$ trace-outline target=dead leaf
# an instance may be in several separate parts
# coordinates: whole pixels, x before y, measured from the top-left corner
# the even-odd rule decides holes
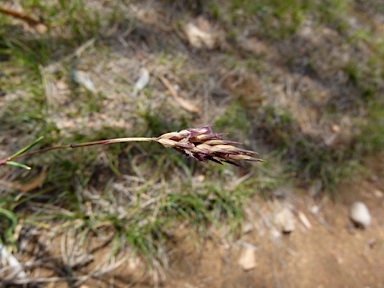
[[[191,45],[192,46],[196,48],[203,48],[205,47],[209,49],[213,49],[215,46],[216,42],[212,34],[201,30],[193,24],[191,23],[190,23],[186,25],[185,30],[188,40]]]
[[[213,49],[221,45],[223,35],[222,31],[218,31],[217,27],[215,27],[206,19],[202,17],[198,17],[184,26],[184,31],[191,46],[200,49],[204,48],[209,49]]]

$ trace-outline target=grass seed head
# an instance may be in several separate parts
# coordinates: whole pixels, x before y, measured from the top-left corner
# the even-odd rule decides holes
[[[242,149],[235,146],[238,142],[229,141],[222,139],[225,134],[219,133],[212,133],[210,126],[199,128],[191,128],[176,132],[166,133],[156,138],[156,141],[166,147],[170,147],[183,154],[201,161],[211,161],[222,164],[222,162],[238,165],[235,161],[241,160],[262,162],[263,160],[253,157],[257,153],[253,151]]]

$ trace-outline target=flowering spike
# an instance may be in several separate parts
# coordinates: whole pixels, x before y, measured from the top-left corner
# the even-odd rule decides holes
[[[154,140],[165,146],[172,148],[181,153],[201,161],[205,161],[209,160],[221,164],[224,162],[238,166],[236,162],[241,160],[263,162],[262,159],[252,157],[251,154],[258,154],[256,152],[236,147],[235,145],[239,144],[238,142],[228,141],[222,138],[227,134],[217,133],[213,133],[209,125],[201,128],[190,128],[176,132],[165,133]]]

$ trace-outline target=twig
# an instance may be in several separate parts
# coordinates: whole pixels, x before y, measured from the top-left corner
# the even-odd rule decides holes
[[[308,219],[303,212],[299,211],[298,212],[298,217],[303,224],[307,229],[311,229],[312,227],[312,226]]]
[[[32,26],[36,26],[43,23],[40,21],[36,20],[29,16],[16,11],[3,8],[0,7],[0,13],[22,20],[26,22],[30,25]]]
[[[193,105],[191,103],[180,97],[172,86],[170,82],[164,77],[160,75],[158,75],[158,77],[166,88],[167,88],[170,93],[176,102],[184,109],[190,112],[200,114],[200,109]]]

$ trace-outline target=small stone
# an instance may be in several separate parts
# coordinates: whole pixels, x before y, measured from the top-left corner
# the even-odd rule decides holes
[[[384,194],[383,192],[377,189],[376,188],[373,192],[373,194],[374,194],[376,198],[383,198],[383,194]]]
[[[371,216],[369,211],[366,205],[362,202],[354,202],[350,207],[349,212],[349,216],[353,223],[358,227],[363,229],[367,227],[371,224]]]
[[[246,234],[252,231],[254,227],[253,226],[250,222],[246,222],[244,225],[242,231],[243,229],[243,234]]]
[[[238,262],[242,269],[243,269],[246,271],[253,269],[257,266],[256,265],[255,253],[253,249],[249,247],[245,248],[244,248],[240,257],[239,262]]]
[[[284,234],[289,234],[295,230],[295,221],[294,216],[291,210],[286,207],[284,207],[275,217],[275,222]]]

